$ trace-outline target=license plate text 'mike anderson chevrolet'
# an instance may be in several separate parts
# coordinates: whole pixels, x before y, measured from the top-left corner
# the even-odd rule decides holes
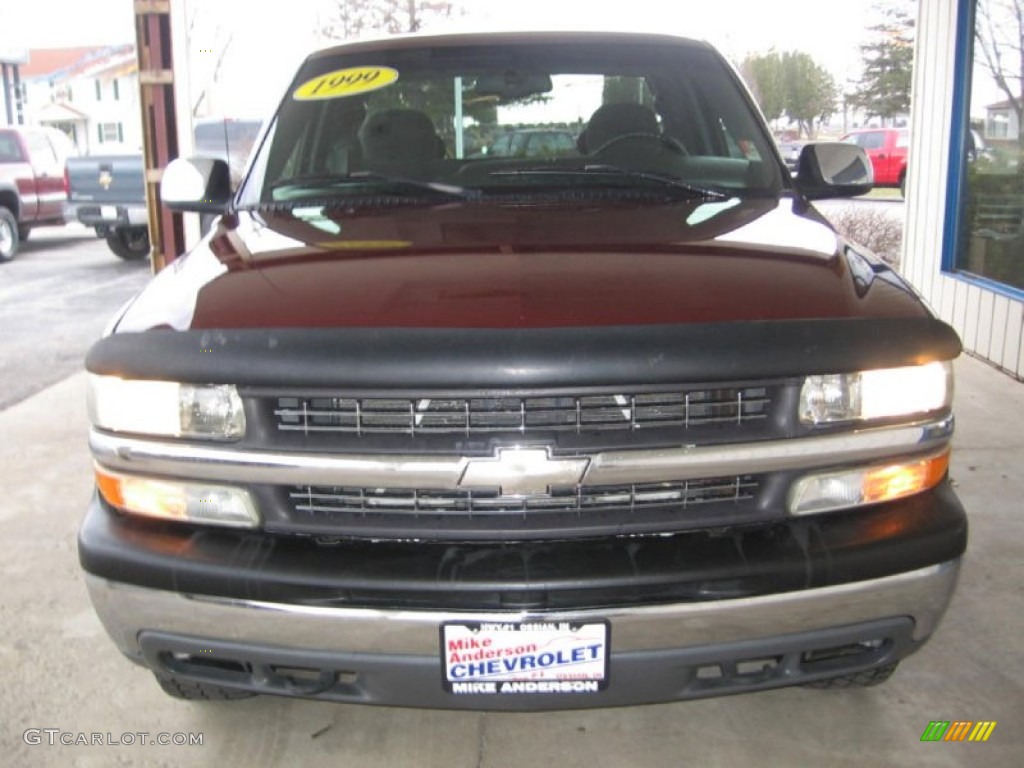
[[[445,659],[445,680],[447,688],[454,693],[535,693],[596,692],[607,685],[607,623],[576,625],[566,622],[512,624],[508,623],[447,624],[442,627],[442,646]]]
[[[261,694],[394,706],[511,710],[619,706],[759,691],[789,685],[877,685],[934,634],[953,592],[968,524],[948,478],[956,336],[891,268],[833,230],[812,201],[865,193],[872,185],[871,164],[855,145],[824,142],[804,146],[795,175],[788,170],[737,72],[707,43],[668,36],[578,32],[394,37],[346,44],[309,55],[264,125],[238,189],[221,159],[175,159],[162,173],[161,203],[176,212],[217,214],[210,233],[160,273],[117,316],[86,358],[96,490],[79,532],[78,551],[93,605],[117,648],[176,698],[229,699]]]

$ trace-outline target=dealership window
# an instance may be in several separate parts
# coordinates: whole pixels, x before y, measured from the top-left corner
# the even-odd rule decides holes
[[[96,78],[95,83],[95,93],[97,102],[102,100],[102,88],[100,80]]]
[[[976,0],[967,4],[970,9],[962,39],[968,54],[969,69],[964,74],[966,90],[954,131],[952,160],[954,176],[961,182],[953,185],[956,234],[949,242],[953,252],[947,255],[946,265],[957,273],[997,284],[1004,291],[1016,295],[1024,291],[1024,133],[1021,129],[1024,101],[1022,79],[1024,67],[1019,50],[1024,28],[1024,18],[1013,10],[1024,5],[1020,0],[1008,3],[997,0]]]
[[[114,100],[119,100],[119,87],[118,80],[114,78],[113,83],[113,94]]]

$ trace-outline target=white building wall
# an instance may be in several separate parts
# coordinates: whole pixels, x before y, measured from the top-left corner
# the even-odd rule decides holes
[[[139,90],[137,73],[118,77],[118,99],[114,98],[114,78],[106,76],[81,78],[76,84],[76,99],[78,90],[82,90],[90,101],[86,110],[90,116],[90,129],[89,143],[94,149],[98,144],[98,125],[104,123],[121,123],[122,127],[123,144],[129,147],[141,148],[141,120],[139,102]],[[101,96],[100,100],[96,100],[96,80],[100,82]]]
[[[966,351],[988,361],[1016,377],[1024,379],[1024,302],[984,287],[969,279],[942,272],[942,264],[949,175],[949,149],[953,112],[958,14],[958,0],[919,0],[912,105],[913,132],[907,183],[906,223],[902,261],[904,275],[924,297],[943,320],[950,323],[960,335]]]

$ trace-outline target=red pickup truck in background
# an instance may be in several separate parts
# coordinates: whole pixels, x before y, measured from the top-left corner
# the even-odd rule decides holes
[[[66,159],[78,153],[71,140],[58,130],[43,127],[0,128],[0,262],[10,260],[17,252],[20,242],[28,237],[31,229],[38,225],[64,224],[67,195],[67,184],[64,171]]]
[[[863,149],[870,159],[874,173],[874,182],[876,187],[899,187],[902,196],[905,192],[905,183],[909,142],[909,130],[905,128],[875,128],[853,131],[844,136],[841,141],[855,144]]]

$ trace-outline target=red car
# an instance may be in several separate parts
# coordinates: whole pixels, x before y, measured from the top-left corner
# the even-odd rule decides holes
[[[909,130],[904,128],[875,128],[849,132],[841,141],[855,144],[865,150],[873,166],[875,186],[882,187],[898,187],[904,195],[909,141]]]

